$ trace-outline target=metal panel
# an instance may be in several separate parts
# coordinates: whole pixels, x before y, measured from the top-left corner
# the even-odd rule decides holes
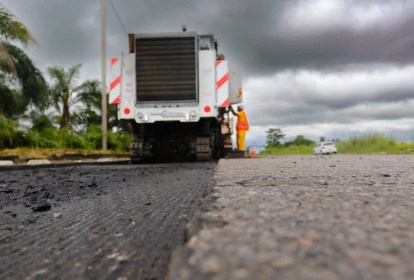
[[[197,101],[197,43],[196,36],[191,34],[184,36],[182,35],[173,37],[169,36],[153,37],[136,37],[135,43],[136,65],[136,79],[137,101],[142,102]]]
[[[217,115],[216,109],[216,88],[215,59],[215,50],[204,50],[199,52],[199,93],[200,115],[203,117],[209,117]]]
[[[129,54],[123,55],[122,60],[122,70],[121,93],[121,98],[119,110],[118,115],[120,119],[133,119],[135,114],[135,105],[136,101],[135,88],[135,54],[131,53]]]
[[[240,72],[236,65],[229,64],[229,92],[230,104],[238,104],[243,102],[242,81],[241,73]]]

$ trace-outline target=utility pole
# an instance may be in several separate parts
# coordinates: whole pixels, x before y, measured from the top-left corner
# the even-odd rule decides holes
[[[101,118],[102,124],[102,150],[107,150],[107,113],[106,80],[106,0],[102,0],[102,41],[101,60],[101,64],[102,70],[101,68],[102,78],[102,114]]]

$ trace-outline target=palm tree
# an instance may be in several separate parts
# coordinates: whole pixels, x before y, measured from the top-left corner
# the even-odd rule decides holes
[[[33,44],[37,43],[33,37],[26,27],[19,21],[4,7],[0,3],[0,64],[2,68],[6,68],[10,70],[14,70],[14,65],[12,57],[9,53],[7,49],[4,44],[5,40],[17,41],[25,45]]]
[[[31,103],[35,105],[42,113],[48,105],[47,94],[47,85],[45,80],[42,74],[34,65],[32,61],[22,50],[17,47],[13,45],[8,43],[4,43],[5,48],[11,56],[14,67],[14,72],[10,79],[17,78],[20,85],[20,94],[22,98],[22,102],[23,110]]]
[[[19,48],[11,44],[9,41],[17,41],[26,46],[30,44],[36,44],[35,40],[26,27],[20,22],[5,8],[0,3],[0,102],[0,114],[4,114],[10,117],[23,113],[29,104],[33,104],[43,112],[47,105],[46,94],[47,92],[46,83],[41,73],[34,65],[30,58]]]
[[[53,83],[50,87],[50,92],[53,104],[58,111],[61,112],[60,124],[60,128],[70,128],[70,119],[71,115],[70,108],[81,100],[85,100],[85,96],[89,95],[93,96],[99,93],[99,82],[95,80],[93,81],[86,81],[80,85],[76,84],[78,79],[81,65],[79,64],[69,68],[67,71],[62,67],[57,66],[48,68],[48,72],[51,78]]]

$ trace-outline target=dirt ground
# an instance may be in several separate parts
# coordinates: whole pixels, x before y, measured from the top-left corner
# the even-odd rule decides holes
[[[173,249],[184,244],[185,225],[199,207],[202,200],[211,185],[213,172],[217,163],[184,163],[178,164],[134,165],[91,165],[55,168],[36,168],[21,170],[0,171],[0,279],[164,279]]]

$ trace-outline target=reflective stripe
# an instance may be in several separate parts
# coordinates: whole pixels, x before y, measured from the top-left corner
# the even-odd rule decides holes
[[[224,73],[226,74],[217,82],[217,88],[221,88],[223,84],[225,84],[227,81],[228,83],[229,77],[228,73]]]
[[[112,58],[111,61],[110,76],[111,74],[110,81],[110,86],[109,103],[112,104],[119,104],[120,102],[121,86],[121,62],[119,58]]]
[[[230,105],[230,101],[228,97],[220,106],[221,107],[228,107]]]
[[[237,131],[248,131],[249,129],[249,125],[246,114],[244,111],[242,111],[238,113],[238,118],[236,128]]]
[[[217,60],[216,63],[216,95],[217,105],[220,107],[228,107],[230,102],[229,97],[229,78],[228,65],[227,61],[223,60]]]

